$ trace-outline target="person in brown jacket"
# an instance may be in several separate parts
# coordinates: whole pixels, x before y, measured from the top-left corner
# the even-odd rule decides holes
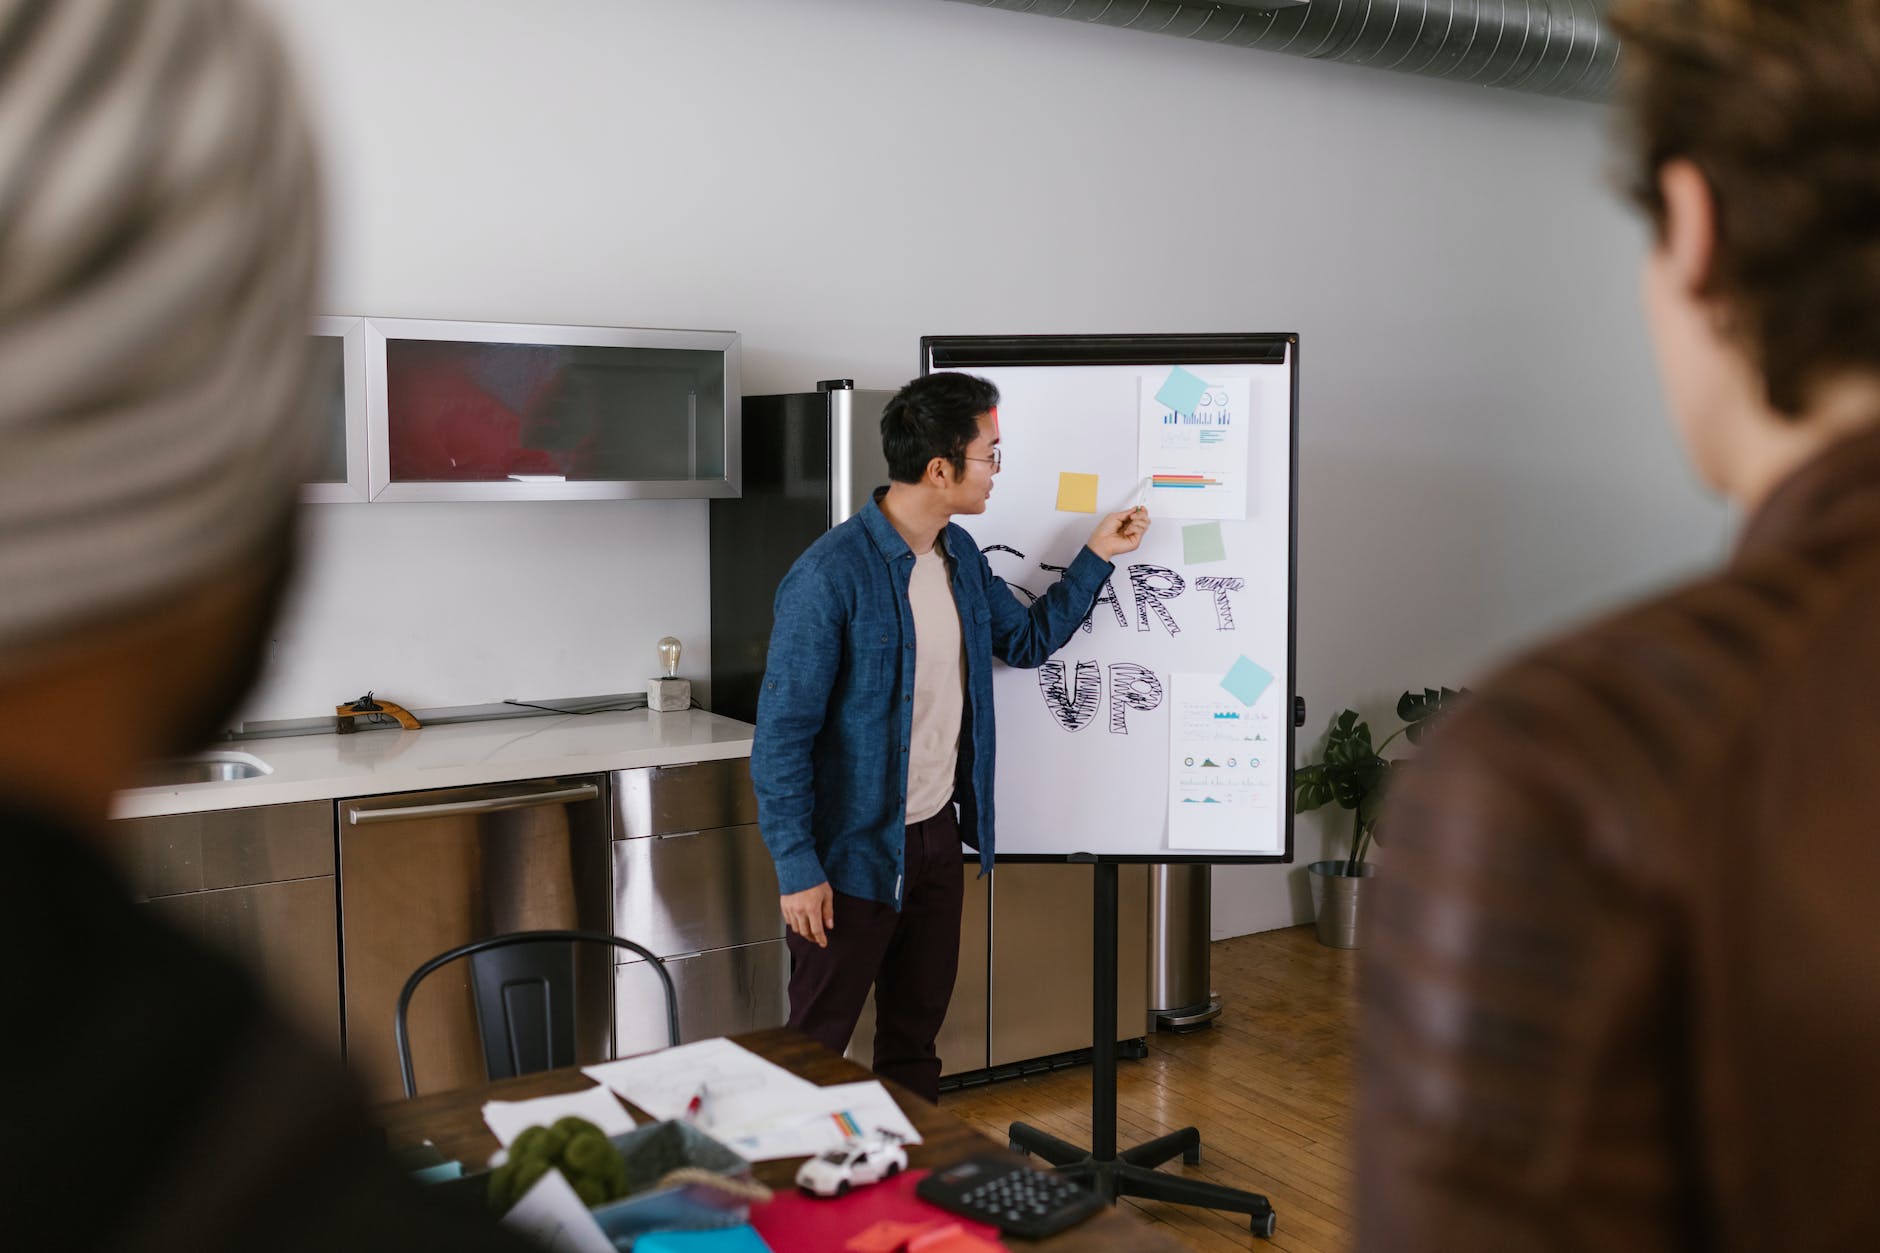
[[[1402,781],[1383,820],[1389,847],[1363,952],[1357,1133],[1360,1248],[1383,1250],[1880,1249],[1880,802],[1880,399],[1880,0],[1620,0],[1612,19],[1628,45],[1627,113],[1636,195],[1656,229],[1642,290],[1671,412],[1699,475],[1746,516],[1734,554],[1719,572],[1542,648],[1477,687]]]

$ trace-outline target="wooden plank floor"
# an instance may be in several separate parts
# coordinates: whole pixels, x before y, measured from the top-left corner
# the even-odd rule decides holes
[[[1226,1008],[1213,1028],[1188,1035],[1152,1034],[1149,1058],[1118,1063],[1118,1143],[1123,1148],[1191,1124],[1202,1131],[1203,1163],[1189,1168],[1176,1161],[1161,1169],[1264,1193],[1279,1217],[1274,1239],[1257,1240],[1243,1218],[1160,1202],[1125,1201],[1192,1248],[1204,1250],[1270,1249],[1304,1253],[1342,1253],[1351,1246],[1353,1187],[1348,1155],[1352,1118],[1351,1035],[1355,1020],[1355,952],[1321,947],[1306,925],[1215,942],[1212,947],[1212,983]],[[942,1106],[1002,1142],[1010,1122],[1022,1120],[1076,1144],[1090,1143],[1090,1069],[1086,1066],[1046,1075],[1009,1080],[945,1095]]]

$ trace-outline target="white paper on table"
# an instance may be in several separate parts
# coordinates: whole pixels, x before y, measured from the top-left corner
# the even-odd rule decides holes
[[[557,1169],[550,1168],[501,1219],[503,1225],[527,1237],[549,1253],[615,1253],[614,1245],[570,1185]]]
[[[1251,380],[1245,376],[1210,382],[1194,412],[1185,414],[1170,409],[1154,398],[1160,381],[1150,374],[1139,377],[1138,444],[1137,474],[1149,483],[1145,501],[1153,518],[1243,520],[1248,517],[1252,477],[1251,454],[1254,421]]]
[[[481,1113],[486,1124],[502,1146],[506,1149],[521,1132],[532,1126],[548,1126],[564,1116],[578,1116],[592,1123],[610,1137],[632,1130],[635,1122],[611,1092],[603,1086],[566,1094],[560,1094],[519,1101],[491,1101],[484,1104]]]
[[[772,1091],[733,1106],[717,1106],[710,1121],[701,1120],[700,1127],[748,1160],[761,1161],[813,1155],[842,1144],[852,1134],[868,1134],[884,1129],[898,1134],[906,1144],[921,1144],[921,1137],[893,1097],[877,1079],[810,1089],[809,1093]]]
[[[816,1085],[724,1038],[715,1038],[582,1068],[584,1073],[660,1120],[681,1119],[694,1096],[704,1095],[701,1127],[709,1130],[717,1116],[774,1089],[816,1092]]]

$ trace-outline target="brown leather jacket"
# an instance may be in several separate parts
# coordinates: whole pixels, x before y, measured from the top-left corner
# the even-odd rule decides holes
[[[1357,1140],[1360,1247],[1369,1250],[1880,1249],[1880,430],[1842,441],[1781,484],[1752,519],[1722,572],[1543,648],[1483,684],[1402,780],[1383,821],[1386,852],[1363,944]]]

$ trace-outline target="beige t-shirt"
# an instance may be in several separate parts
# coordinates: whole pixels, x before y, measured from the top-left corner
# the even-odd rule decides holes
[[[957,608],[951,593],[946,562],[937,544],[925,554],[917,554],[908,589],[916,642],[916,664],[908,774],[906,821],[911,825],[936,815],[953,796],[963,707],[964,683],[963,643]]]

